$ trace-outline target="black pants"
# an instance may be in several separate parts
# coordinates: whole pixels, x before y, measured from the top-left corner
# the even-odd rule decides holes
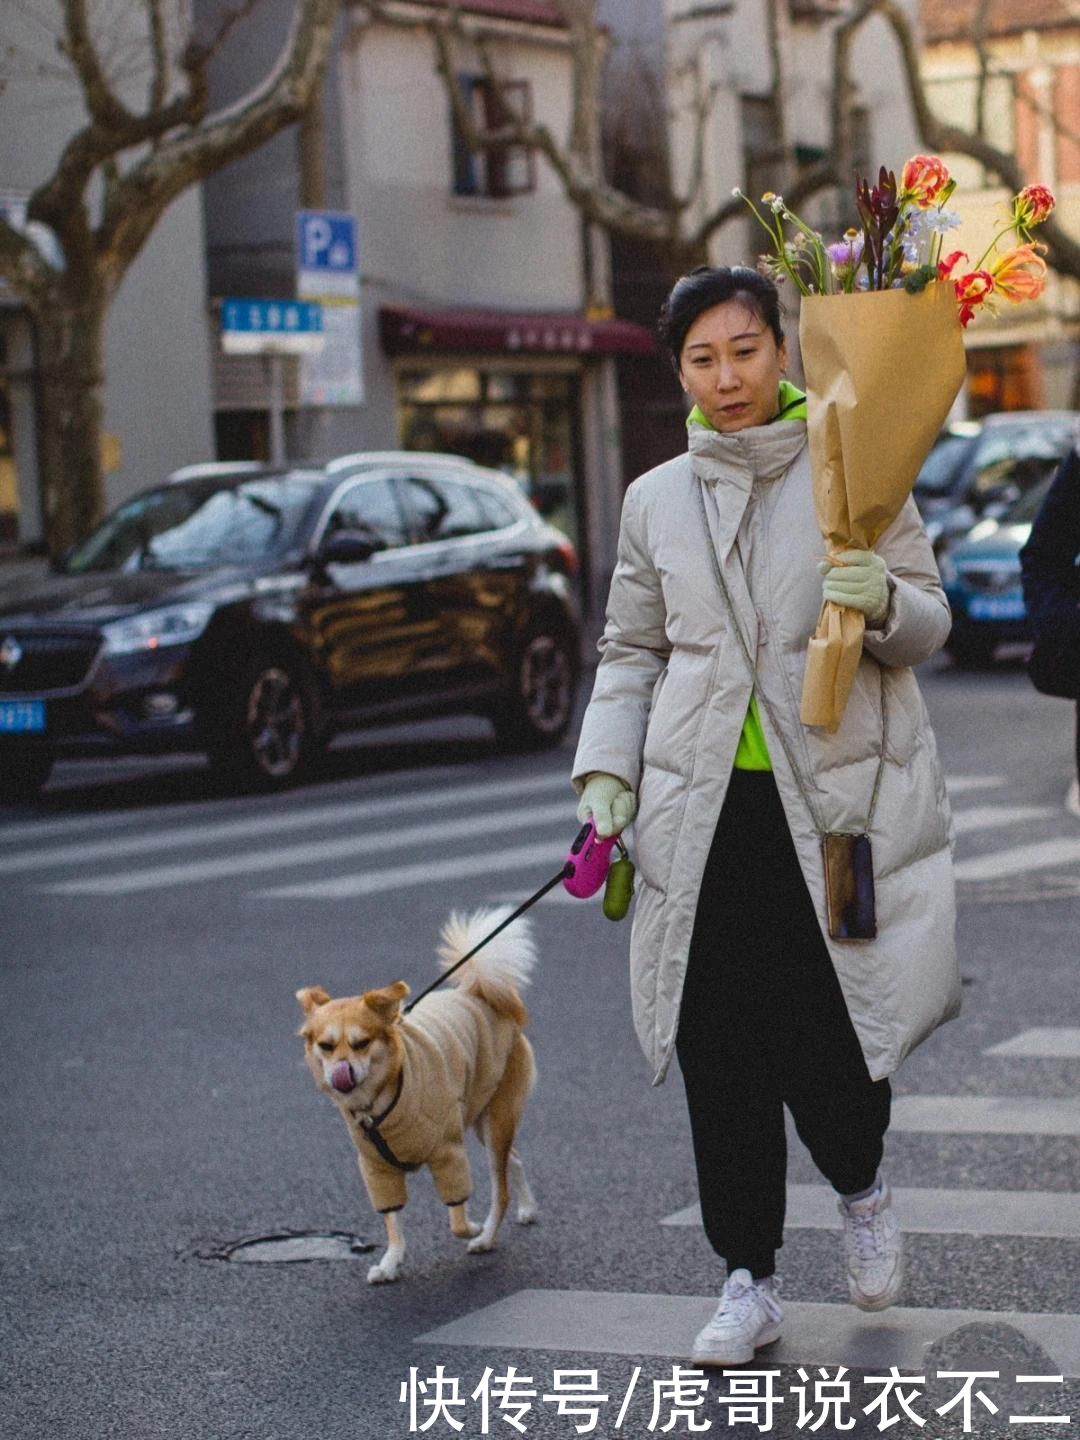
[[[816,1165],[838,1193],[851,1194],[873,1185],[889,1121],[891,1092],[888,1080],[871,1081],[800,868],[772,774],[735,770],[709,854],[699,898],[677,1035],[677,1053],[686,1086],[704,1224],[708,1240],[732,1270],[743,1266],[757,1279],[773,1273],[776,1250],[782,1245],[786,1190],[785,1103]]]

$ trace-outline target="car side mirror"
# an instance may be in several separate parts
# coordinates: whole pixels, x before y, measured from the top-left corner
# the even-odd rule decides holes
[[[339,530],[324,536],[318,551],[318,561],[323,564],[340,564],[344,565],[362,563],[370,559],[373,554],[384,547],[372,534],[354,530]]]

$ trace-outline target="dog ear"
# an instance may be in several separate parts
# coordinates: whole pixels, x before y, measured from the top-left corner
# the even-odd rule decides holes
[[[365,992],[362,998],[364,1002],[375,1014],[380,1023],[386,1026],[393,1024],[399,1017],[400,1002],[410,993],[410,987],[402,979],[381,989]]]
[[[314,1008],[329,1002],[331,998],[324,988],[320,986],[302,988],[296,992],[296,999],[306,1014],[310,1014]]]

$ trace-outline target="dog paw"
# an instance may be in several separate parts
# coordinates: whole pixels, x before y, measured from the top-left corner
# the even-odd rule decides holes
[[[518,1205],[516,1216],[517,1223],[524,1225],[532,1224],[536,1222],[538,1217],[538,1207],[532,1203]]]
[[[370,1267],[367,1273],[367,1283],[372,1284],[381,1284],[388,1283],[398,1280],[399,1267],[395,1265],[385,1266],[381,1263]]]
[[[482,1234],[470,1241],[467,1247],[467,1252],[471,1254],[487,1253],[495,1248],[495,1242],[494,1238],[488,1239]]]
[[[465,1239],[469,1239],[478,1236],[482,1233],[483,1227],[479,1222],[467,1221],[464,1228],[457,1229],[452,1232],[456,1238]]]

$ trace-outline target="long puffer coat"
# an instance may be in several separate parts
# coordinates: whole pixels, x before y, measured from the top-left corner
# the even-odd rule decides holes
[[[950,617],[929,543],[912,500],[875,547],[889,570],[890,606],[883,628],[868,632],[844,718],[835,734],[802,726],[799,709],[806,650],[820,611],[822,542],[815,518],[805,423],[781,421],[728,434],[692,426],[689,452],[636,479],[627,491],[598,669],[573,765],[578,792],[591,771],[620,775],[639,795],[634,841],[639,886],[630,944],[634,1025],[657,1084],[663,1080],[674,1048],[683,982],[702,876],[755,681],[731,623],[708,548],[714,546],[755,665],[761,721],[795,848],[872,1078],[887,1077],[916,1045],[959,1010],[951,818],[934,737],[912,668],[938,651],[949,633]],[[871,829],[879,936],[872,942],[836,942],[828,939],[820,837],[773,724],[778,725],[826,830],[864,831],[882,747],[882,697],[887,711],[883,778]]]

